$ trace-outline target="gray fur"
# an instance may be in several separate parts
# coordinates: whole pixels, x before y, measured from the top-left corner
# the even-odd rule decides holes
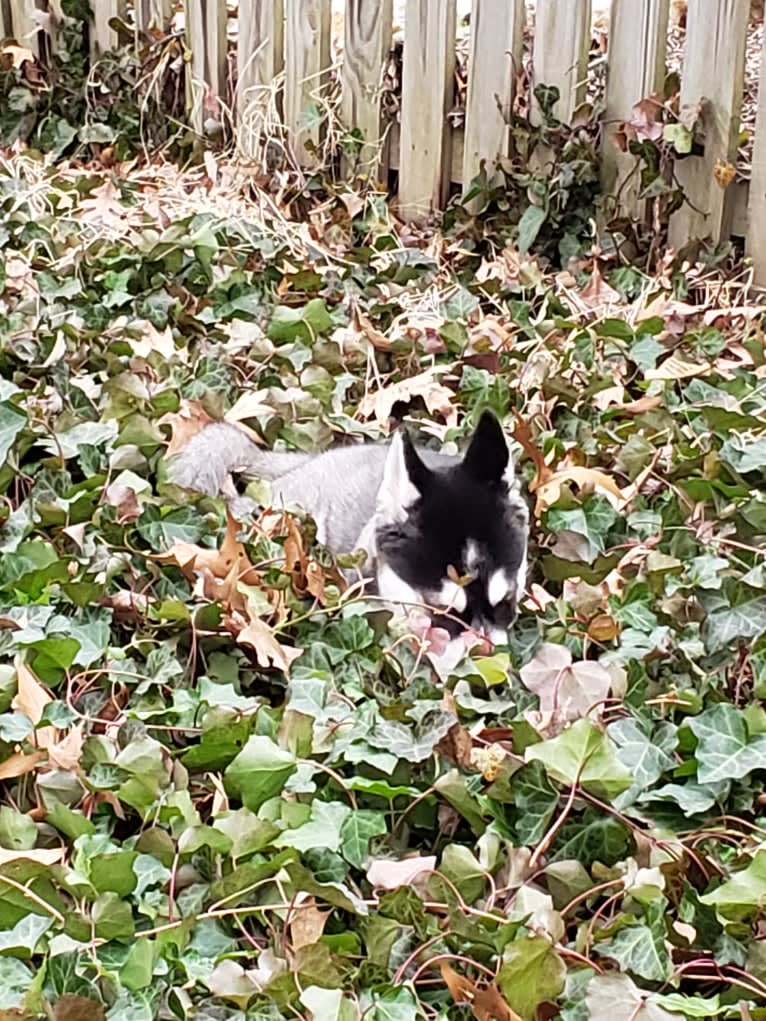
[[[318,540],[338,554],[364,549],[368,556],[362,572],[374,582],[380,596],[393,604],[434,606],[443,625],[480,627],[490,635],[504,634],[514,619],[526,579],[528,509],[518,487],[506,439],[495,416],[484,413],[462,458],[413,447],[405,432],[397,434],[391,443],[340,447],[316,454],[263,451],[241,429],[226,423],[211,424],[198,433],[170,464],[169,476],[176,484],[211,495],[224,494],[236,515],[237,505],[232,473],[271,480],[272,507],[306,510],[316,521]]]

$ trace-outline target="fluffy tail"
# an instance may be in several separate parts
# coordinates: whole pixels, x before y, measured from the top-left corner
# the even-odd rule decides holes
[[[298,453],[279,453],[261,450],[247,434],[236,426],[225,422],[217,422],[208,425],[194,435],[182,451],[171,460],[168,472],[169,480],[176,485],[213,496],[221,493],[228,477],[233,473],[248,477],[275,478],[285,474],[305,461],[310,455]]]

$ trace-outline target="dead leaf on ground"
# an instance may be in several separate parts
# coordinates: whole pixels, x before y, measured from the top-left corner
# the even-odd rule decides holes
[[[520,677],[525,687],[538,696],[540,713],[554,713],[562,726],[566,723],[586,716],[593,707],[608,697],[612,682],[611,676],[603,666],[593,661],[572,662],[572,656],[567,647],[550,643],[544,643],[529,663],[520,670]]]
[[[367,878],[371,885],[379,889],[393,890],[403,886],[412,885],[419,881],[426,881],[436,867],[436,856],[426,856],[414,855],[401,860],[379,859],[372,862],[367,868]]]
[[[674,354],[666,359],[654,369],[647,369],[644,374],[644,379],[649,380],[674,381],[707,375],[711,373],[710,365],[690,362]]]
[[[221,601],[228,609],[244,612],[247,600],[245,595],[237,589],[239,582],[249,585],[259,585],[260,575],[250,559],[244,546],[237,538],[239,525],[227,510],[227,528],[220,550],[205,548],[192,543],[176,540],[167,552],[156,557],[159,562],[174,563],[178,566],[187,579],[193,582],[200,578],[204,596],[212,601]]]
[[[473,742],[470,732],[464,727],[459,724],[455,723],[441,740],[435,745],[435,750],[445,758],[462,768],[467,768],[471,763],[471,755],[473,747]]]
[[[597,264],[594,264],[590,280],[579,296],[583,304],[591,310],[622,303],[622,299],[620,293],[610,286],[604,279]]]
[[[303,649],[281,645],[277,640],[272,629],[266,622],[259,618],[251,618],[243,627],[238,627],[238,620],[228,617],[225,622],[236,638],[238,644],[250,646],[255,652],[258,664],[263,668],[273,666],[288,674],[292,663],[302,655]]]
[[[59,998],[55,1005],[54,1016],[54,1021],[105,1021],[105,1014],[103,1006],[94,1000],[79,995],[65,994]]]
[[[447,962],[441,961],[439,966],[442,977],[456,1005],[469,1005],[477,1021],[522,1021],[521,1017],[512,1010],[503,997],[499,988],[495,983],[479,984],[455,971]]]
[[[531,483],[529,489],[536,493],[536,504],[535,513],[538,518],[546,510],[558,502],[562,486],[568,482],[574,482],[578,487],[592,489],[600,493],[617,509],[625,505],[624,494],[612,479],[605,473],[597,469],[577,466],[567,466],[552,473],[546,482],[536,487]]]
[[[536,443],[529,425],[514,408],[515,425],[513,431],[513,436],[533,463],[536,474],[529,487],[533,493],[539,486],[548,482],[553,475],[553,471],[546,463],[542,452]]]
[[[189,400],[182,400],[178,413],[167,413],[158,420],[160,425],[169,425],[171,429],[171,438],[164,455],[169,458],[175,456],[184,449],[192,437],[213,420],[199,401]]]
[[[116,509],[116,519],[118,524],[127,524],[137,520],[141,513],[141,509],[135,491],[128,486],[112,482],[104,491],[105,502]]]
[[[287,926],[287,930],[290,944],[293,951],[318,942],[322,935],[330,915],[330,911],[318,909],[315,898],[309,896],[295,907],[290,913]]]
[[[17,658],[16,667],[18,688],[16,695],[11,704],[13,708],[23,713],[36,725],[40,722],[46,706],[53,701],[52,697],[35,676],[30,669],[21,659]],[[53,726],[47,726],[35,731],[31,738],[39,748],[47,748],[56,743],[56,732]]]
[[[393,342],[381,332],[374,327],[368,317],[356,307],[353,312],[353,323],[356,330],[369,341],[374,349],[389,352],[393,350]]]
[[[61,741],[48,745],[48,757],[51,764],[72,773],[78,772],[80,768],[80,759],[84,742],[83,725],[79,724],[70,729],[69,733]]]
[[[0,764],[0,780],[13,779],[31,772],[41,764],[47,760],[47,753],[40,751],[27,754],[18,752],[11,755]]]
[[[366,394],[359,404],[359,414],[365,418],[374,418],[380,425],[387,425],[395,405],[401,402],[407,404],[415,398],[422,398],[430,415],[438,414],[451,426],[457,425],[458,408],[453,404],[454,394],[436,378],[436,369],[430,369],[417,375],[383,387],[372,393]]]

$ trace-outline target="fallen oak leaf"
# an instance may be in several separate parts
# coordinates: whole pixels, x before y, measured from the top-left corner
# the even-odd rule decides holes
[[[539,486],[545,484],[553,476],[553,471],[544,460],[544,455],[535,442],[529,425],[514,408],[515,425],[512,433],[515,439],[521,446],[534,465],[536,474],[529,486],[530,491],[534,492]]]
[[[468,1005],[477,1021],[522,1021],[521,1017],[507,1004],[499,988],[494,982],[480,985],[469,978],[458,974],[447,962],[443,961],[438,964],[441,975],[456,1005]]]
[[[226,617],[225,622],[230,631],[235,635],[238,644],[248,646],[254,650],[258,664],[265,669],[273,665],[288,675],[292,663],[303,654],[303,650],[299,648],[284,646],[277,641],[273,631],[266,622],[256,617],[251,619],[242,627],[238,627],[238,621],[231,617]]]
[[[541,513],[557,503],[561,495],[562,485],[567,482],[575,482],[580,488],[591,487],[600,492],[617,509],[624,505],[625,500],[623,492],[607,474],[597,469],[577,466],[570,466],[557,470],[551,474],[547,481],[534,487],[531,483],[529,489],[536,492],[536,517],[540,517]]]
[[[391,417],[394,406],[399,403],[408,404],[416,397],[422,398],[429,413],[439,415],[451,426],[457,425],[457,407],[453,403],[454,393],[436,379],[437,368],[431,368],[417,375],[380,388],[375,392],[366,394],[359,404],[359,414],[365,418],[374,418],[380,424],[385,426]]]
[[[183,399],[181,403],[178,412],[166,414],[159,419],[159,425],[169,425],[171,430],[171,438],[164,455],[169,458],[178,454],[184,449],[191,438],[213,420],[199,401]]]

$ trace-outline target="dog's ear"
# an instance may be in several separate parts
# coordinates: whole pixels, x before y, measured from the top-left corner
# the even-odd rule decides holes
[[[498,483],[512,471],[512,460],[507,439],[498,419],[489,411],[483,412],[463,459],[463,469],[479,482]]]
[[[420,498],[430,481],[431,473],[421,459],[412,443],[406,430],[400,428],[395,434],[390,445],[384,468],[382,482],[377,496],[376,507],[382,521],[387,522],[401,521],[406,518],[408,509]]]

